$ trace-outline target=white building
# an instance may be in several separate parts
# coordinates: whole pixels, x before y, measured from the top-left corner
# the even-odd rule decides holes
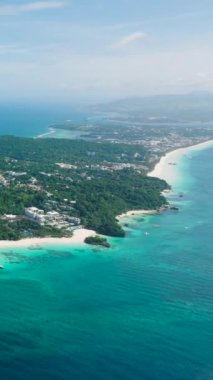
[[[50,220],[56,220],[60,218],[60,214],[58,212],[54,211],[49,211],[51,212],[47,212],[46,217],[47,218]]]
[[[42,222],[43,224],[45,219],[44,210],[39,209],[35,207],[28,207],[30,208],[25,208],[25,215],[29,218],[37,222],[42,224]]]

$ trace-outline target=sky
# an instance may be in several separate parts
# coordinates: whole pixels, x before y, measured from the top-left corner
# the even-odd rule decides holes
[[[207,0],[53,0],[37,1],[9,0],[0,2],[0,99],[33,99],[37,100],[54,99],[60,101],[71,100],[92,101],[113,99],[132,96],[141,96],[170,93],[184,93],[198,91],[213,91],[213,0]]]

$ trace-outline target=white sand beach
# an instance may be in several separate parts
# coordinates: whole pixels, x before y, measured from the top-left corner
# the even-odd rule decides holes
[[[165,179],[169,184],[172,184],[176,178],[178,170],[178,159],[184,155],[189,154],[193,151],[207,148],[213,146],[213,140],[209,140],[209,141],[201,143],[191,146],[177,149],[173,151],[169,152],[164,156],[159,161],[152,172],[148,173],[148,176],[157,177],[161,179]],[[132,210],[117,216],[118,220],[129,217],[137,215],[153,215],[159,212],[156,210],[144,210]],[[165,190],[163,193],[164,196],[167,196],[172,190]]]
[[[176,168],[177,160],[184,155],[186,155],[193,151],[209,148],[209,147],[213,146],[213,140],[209,140],[209,141],[183,148],[180,148],[173,151],[169,152],[164,156],[161,159],[156,165],[153,171],[147,174],[150,176],[155,177],[157,177],[163,179],[165,179],[168,183],[172,182],[176,174]]]
[[[50,128],[47,130],[49,131],[35,137],[33,138],[35,139],[39,139],[45,137],[45,136],[54,134],[56,131],[54,128]]]
[[[7,248],[31,248],[42,247],[46,245],[74,245],[83,244],[85,239],[85,238],[96,235],[95,231],[81,228],[83,229],[79,229],[75,230],[73,236],[70,238],[53,238],[49,237],[45,238],[30,238],[24,239],[17,241],[0,241],[0,249]]]
[[[156,210],[146,210],[140,209],[142,210],[131,210],[125,213],[123,213],[117,216],[116,218],[119,220],[127,217],[139,215],[152,215],[158,213],[158,211]]]
[[[24,239],[17,241],[0,241],[0,249],[7,248],[31,248],[42,247],[46,245],[74,245],[83,244],[85,239],[90,236],[95,236],[96,232],[92,230],[82,228],[74,231],[73,237],[67,238],[53,238],[49,237],[45,238],[30,238]],[[196,150],[203,149],[213,146],[213,140],[211,140],[206,142],[184,148],[180,148],[170,152],[161,158],[160,162],[157,163],[153,171],[147,174],[150,176],[155,177],[167,180],[168,184],[176,175],[176,161],[182,156]],[[138,215],[153,215],[159,212],[156,210],[131,210],[127,212],[117,216],[118,221],[123,218]]]

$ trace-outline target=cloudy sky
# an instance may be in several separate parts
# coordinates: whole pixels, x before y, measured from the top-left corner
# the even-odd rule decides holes
[[[202,90],[213,90],[213,0],[68,0],[25,1],[21,0],[0,0],[0,98],[9,98],[60,99],[78,99],[83,100],[106,99],[138,95],[146,95],[164,93],[181,93]]]

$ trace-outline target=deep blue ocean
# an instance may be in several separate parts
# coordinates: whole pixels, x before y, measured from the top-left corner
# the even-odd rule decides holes
[[[169,199],[180,208],[179,212],[167,212],[161,215],[144,217],[139,216],[128,219],[127,237],[123,239],[111,239],[112,248],[108,250],[79,246],[73,247],[50,247],[36,251],[24,249],[0,250],[0,262],[5,265],[5,270],[0,272],[0,379],[7,380],[177,380],[213,380],[213,210],[212,206],[213,192],[213,148],[190,153],[179,160],[177,168],[178,172],[177,179],[173,183],[173,192]],[[184,193],[183,199],[178,196],[180,191]]]

